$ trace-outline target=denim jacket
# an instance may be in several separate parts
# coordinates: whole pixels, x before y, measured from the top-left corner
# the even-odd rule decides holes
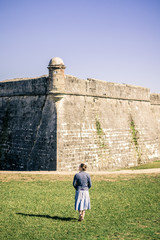
[[[89,190],[89,187],[90,189],[92,185],[91,181],[91,178],[89,174],[84,171],[81,171],[75,175],[73,181],[73,186],[77,191],[82,190]]]

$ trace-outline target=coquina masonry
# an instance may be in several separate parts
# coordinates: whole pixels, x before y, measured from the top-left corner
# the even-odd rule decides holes
[[[132,166],[160,159],[160,94],[151,94],[149,89],[141,87],[114,83],[92,79],[85,80],[65,74],[65,66],[61,58],[52,58],[48,67],[49,71],[49,75],[36,78],[16,79],[8,80],[0,82],[0,170],[48,170],[69,171],[76,170],[80,162],[87,163],[89,171],[115,169]]]

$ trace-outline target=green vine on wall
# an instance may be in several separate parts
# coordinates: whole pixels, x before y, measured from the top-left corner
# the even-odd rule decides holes
[[[135,123],[132,117],[132,115],[130,121],[130,126],[132,137],[132,142],[134,143],[138,158],[138,164],[141,164],[141,153],[139,147],[138,138],[139,140],[139,133],[137,129],[136,131]]]
[[[97,119],[96,122],[96,128],[97,134],[99,138],[99,144],[101,148],[105,148],[106,146],[105,141],[104,143],[104,138],[105,134],[103,130],[99,121]]]
[[[131,128],[133,142],[134,142],[136,149],[138,149],[138,141],[139,137],[138,136],[138,132],[135,128],[135,124],[131,116],[130,128]]]

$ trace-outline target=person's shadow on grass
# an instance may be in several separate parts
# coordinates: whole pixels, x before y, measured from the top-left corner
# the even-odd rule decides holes
[[[24,216],[37,217],[47,218],[55,220],[68,221],[78,220],[76,218],[66,217],[52,216],[48,215],[30,214],[20,213],[16,213],[16,214]]]

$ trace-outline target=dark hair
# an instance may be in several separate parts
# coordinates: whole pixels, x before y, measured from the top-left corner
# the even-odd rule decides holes
[[[81,162],[80,167],[81,167],[83,171],[85,171],[87,167],[87,165],[86,165],[82,163]]]

